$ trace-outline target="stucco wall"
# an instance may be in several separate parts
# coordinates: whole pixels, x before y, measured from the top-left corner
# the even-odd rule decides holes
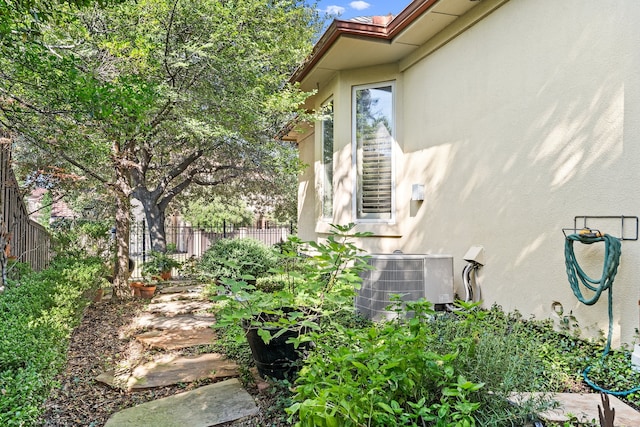
[[[308,129],[300,138],[298,142],[299,158],[306,166],[299,178],[298,195],[298,235],[305,240],[313,240],[316,220],[316,206],[320,204],[316,197],[315,178],[314,138],[314,132]]]
[[[538,317],[553,317],[552,302],[561,302],[567,315],[572,310],[584,332],[591,335],[607,328],[607,297],[591,308],[580,304],[570,290],[565,271],[563,227],[572,227],[575,215],[640,215],[640,33],[636,30],[640,17],[640,1],[516,0],[509,2],[438,50],[406,69],[383,68],[340,72],[329,86],[321,89],[317,100],[335,94],[336,167],[335,182],[344,189],[336,196],[351,200],[350,86],[394,78],[397,83],[396,223],[372,228],[381,236],[360,242],[370,252],[441,253],[454,255],[457,289],[462,294],[459,277],[465,262],[461,258],[472,244],[485,247],[486,263],[478,277],[486,306],[494,303]],[[614,286],[615,342],[632,342],[637,327],[640,274],[640,241],[623,241],[621,265]],[[592,276],[600,276],[603,247],[579,248],[579,256]],[[345,223],[353,220],[349,202],[337,202],[335,222]],[[593,221],[589,224],[613,235],[621,235],[618,221]],[[425,184],[425,202],[410,202],[411,184]],[[305,201],[307,216],[319,217]],[[322,225],[316,225],[315,232],[323,231]]]

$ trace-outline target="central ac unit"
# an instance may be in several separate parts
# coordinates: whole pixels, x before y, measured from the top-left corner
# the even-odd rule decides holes
[[[449,304],[453,302],[454,297],[453,280],[453,257],[448,255],[406,254],[375,254],[370,256],[368,263],[374,269],[364,271],[361,275],[363,283],[355,299],[356,310],[367,318],[377,321],[386,319],[390,320],[396,317],[396,313],[386,309],[391,303],[391,295],[400,294],[403,301],[416,301],[423,298],[435,305]]]

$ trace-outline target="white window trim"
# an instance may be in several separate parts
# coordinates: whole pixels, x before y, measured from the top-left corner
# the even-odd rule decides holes
[[[396,81],[383,81],[369,84],[352,86],[351,97],[352,111],[351,115],[352,149],[351,173],[353,186],[352,189],[352,214],[353,222],[365,224],[396,224],[396,163],[395,165],[397,148],[396,133]],[[392,166],[391,181],[391,214],[389,219],[372,219],[358,218],[357,206],[358,190],[357,155],[356,116],[357,112],[356,99],[356,94],[357,90],[376,88],[384,86],[391,86],[392,94],[392,111],[391,113],[393,125],[392,132],[391,161]]]
[[[333,181],[331,184],[332,187],[331,216],[325,216],[325,195],[326,187],[325,189],[326,166],[324,159],[324,150],[325,146],[324,131],[325,122],[321,119],[320,124],[321,135],[320,136],[321,141],[320,145],[321,173],[321,186],[320,209],[320,219],[324,222],[333,222],[333,219],[335,207],[334,198],[335,200],[335,187]],[[333,180],[333,173],[335,173],[335,104],[332,96],[322,103],[322,108],[333,102],[332,110],[334,126],[334,131],[332,143],[333,147],[332,148],[333,153],[332,158],[332,163],[331,167],[334,168],[332,175],[332,182]]]

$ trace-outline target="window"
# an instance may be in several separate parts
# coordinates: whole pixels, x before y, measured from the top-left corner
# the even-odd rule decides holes
[[[393,220],[393,143],[394,139],[393,122],[393,83],[354,87],[353,94],[354,115],[355,119],[353,123],[354,130],[356,173],[356,196],[355,207],[357,220]]]
[[[334,129],[333,122],[334,118],[333,105],[333,100],[331,100],[324,105],[324,117],[322,121],[322,162],[321,166],[322,170],[322,218],[332,221],[333,217],[333,164],[334,142]]]

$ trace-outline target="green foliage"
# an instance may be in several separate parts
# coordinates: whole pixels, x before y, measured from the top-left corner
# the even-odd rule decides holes
[[[397,320],[370,325],[352,321],[338,321],[335,316],[322,324],[322,331],[313,332],[312,338],[316,346],[305,362],[295,388],[294,404],[287,410],[300,425],[370,425],[374,426],[411,425],[459,425],[500,426],[523,425],[532,420],[532,416],[550,407],[553,403],[547,394],[515,406],[509,399],[513,392],[528,391],[555,392],[573,391],[582,387],[581,372],[602,351],[602,343],[591,343],[554,330],[552,321],[525,320],[519,313],[505,313],[497,306],[482,311],[477,304],[459,303],[459,309],[453,313],[433,312],[428,303],[410,303],[402,310],[399,301],[395,308],[399,314],[415,312],[415,317],[399,316]],[[602,384],[628,385],[636,380],[633,375],[629,381],[628,355],[617,354],[608,362],[612,365],[606,374],[594,367],[594,378],[605,374],[609,381]],[[428,370],[434,362],[446,372]]]
[[[20,282],[12,285],[0,297],[0,391],[0,425],[12,426],[35,425],[43,402],[54,383],[54,377],[64,365],[68,339],[73,328],[79,321],[83,308],[89,301],[82,297],[86,290],[98,287],[100,278],[104,275],[102,260],[96,258],[86,259],[56,258],[48,269],[41,272],[28,274],[20,278]]]
[[[237,340],[242,339],[241,322],[261,329],[261,337],[267,342],[287,330],[297,330],[299,335],[290,341],[297,345],[313,341],[314,345],[304,347],[307,354],[294,389],[293,401],[287,410],[291,421],[300,426],[501,426],[526,425],[539,413],[554,405],[547,393],[583,390],[582,372],[586,366],[594,365],[590,377],[602,386],[612,389],[628,389],[640,382],[640,374],[632,371],[627,349],[612,352],[602,363],[597,363],[603,348],[602,340],[584,341],[574,335],[575,328],[557,330],[552,320],[524,319],[518,312],[506,313],[497,305],[485,311],[477,304],[458,302],[458,308],[452,312],[434,312],[428,302],[404,303],[398,300],[394,308],[398,315],[395,321],[373,324],[354,315],[353,296],[358,284],[357,273],[363,266],[364,258],[350,239],[359,235],[349,226],[336,226],[326,242],[308,243],[294,237],[280,246],[278,268],[271,270],[274,275],[261,278],[255,286],[249,285],[246,276],[241,280],[223,280],[223,285],[209,288],[221,307],[218,317],[220,328],[235,328]],[[541,396],[515,405],[511,401],[513,393],[524,390],[544,392]],[[626,398],[637,406],[640,397],[635,392]]]
[[[308,95],[287,82],[292,72],[311,49],[317,15],[314,8],[299,0],[253,0],[241,2],[145,0],[91,8],[78,12],[66,9],[48,26],[38,50],[27,56],[18,54],[6,62],[0,56],[0,67],[7,78],[0,81],[0,89],[5,95],[0,110],[0,121],[22,133],[21,143],[34,170],[55,171],[87,187],[112,192],[122,197],[131,195],[141,201],[146,212],[158,219],[175,198],[192,184],[221,187],[233,186],[240,193],[280,194],[281,181],[289,190],[299,170],[295,147],[273,138],[300,108]],[[119,205],[122,217],[127,206]],[[265,196],[265,202],[276,197]]]
[[[369,266],[364,262],[365,257],[352,241],[352,237],[365,237],[368,233],[351,233],[354,223],[345,226],[333,225],[333,230],[325,243],[305,242],[294,236],[281,246],[277,262],[271,270],[282,287],[280,290],[268,291],[257,290],[255,286],[248,284],[247,280],[255,277],[246,274],[238,279],[223,278],[214,291],[212,299],[226,303],[219,315],[218,324],[223,325],[242,322],[245,326],[258,328],[258,333],[266,343],[288,331],[298,331],[298,337],[293,339],[293,343],[297,346],[310,340],[307,332],[318,329],[318,323],[323,319],[343,310],[353,312],[353,299],[361,280],[358,273]],[[313,250],[313,255],[303,256],[299,252],[304,247]]]
[[[407,308],[414,312],[414,317],[408,320],[401,316],[396,321],[371,325],[367,328],[352,330],[339,327],[314,337],[317,347],[307,360],[296,383],[295,403],[286,411],[299,417],[298,426],[417,426],[426,424],[438,426],[476,426],[474,414],[480,406],[477,395],[484,384],[469,382],[457,368],[455,363],[458,353],[439,354],[431,350],[434,340],[428,320],[434,313],[429,302],[407,303]],[[347,344],[339,346],[328,336],[345,335]]]
[[[111,247],[112,243],[111,238],[111,232],[112,222],[108,220],[60,219],[51,224],[50,228],[52,235],[53,248],[56,253],[72,256],[80,257],[85,255],[102,257],[104,259],[110,259]]]
[[[251,356],[251,352],[242,327],[238,324],[232,324],[222,327],[216,327],[216,339],[212,345],[211,350],[215,352],[219,352],[223,353],[228,357],[246,366],[250,365],[252,360]]]
[[[20,278],[32,272],[31,266],[27,263],[21,262],[14,260],[7,260],[7,279],[12,282],[20,281]]]
[[[253,220],[253,214],[242,200],[230,198],[223,198],[216,195],[213,199],[208,201],[202,198],[191,200],[186,204],[186,209],[182,213],[186,221],[195,226],[207,229],[221,229],[224,222],[229,225],[241,226],[250,224]]]
[[[301,278],[292,278],[288,276],[281,274],[272,275],[261,277],[256,280],[256,289],[266,293],[270,293],[280,291],[291,284],[291,280],[295,280],[297,282],[292,286],[299,286],[303,285]]]
[[[615,391],[624,391],[633,389],[640,386],[640,372],[634,370],[631,361],[631,354],[628,349],[622,348],[617,351],[609,353],[605,358],[593,359],[590,363],[591,368],[588,373],[589,379],[600,387]],[[635,392],[625,397],[627,400],[637,406],[640,406],[640,392]]]
[[[210,277],[221,279],[224,278],[239,279],[247,275],[257,278],[265,275],[268,271],[276,266],[277,257],[274,249],[257,240],[250,238],[243,238],[241,239],[221,239],[215,242],[203,255],[198,266],[201,272]]]
[[[170,272],[174,268],[179,268],[183,265],[179,261],[172,257],[171,254],[165,252],[151,251],[149,255],[149,259],[142,265],[142,274],[148,277],[161,275],[164,272]]]

